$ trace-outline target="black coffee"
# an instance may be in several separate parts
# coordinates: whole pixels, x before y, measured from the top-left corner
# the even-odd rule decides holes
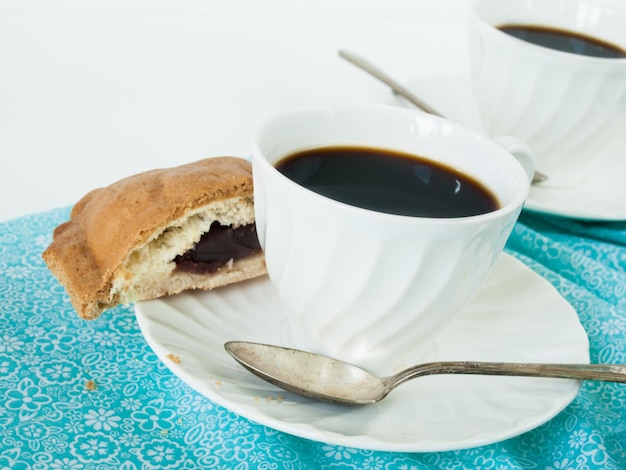
[[[332,199],[355,206],[376,211],[401,215],[442,218],[447,217],[463,217],[481,214],[496,210],[501,206],[492,192],[474,179],[452,168],[422,157],[383,149],[352,147],[327,147],[300,152],[282,159],[275,165],[278,170],[293,181],[315,192]]]
[[[504,25],[497,28],[510,35],[533,44],[560,51],[587,56],[605,58],[626,58],[626,52],[624,49],[596,38],[564,30],[539,26],[519,25]]]

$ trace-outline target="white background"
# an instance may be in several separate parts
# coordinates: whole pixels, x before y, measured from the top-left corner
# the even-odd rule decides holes
[[[467,22],[469,0],[318,0],[314,1],[254,0],[126,0],[70,1],[0,0],[0,221],[74,203],[88,191],[134,173],[158,167],[172,166],[214,155],[248,156],[255,128],[269,115],[287,108],[344,101],[361,102],[384,102],[391,97],[386,87],[337,56],[337,49],[344,48],[365,56],[402,81],[433,74],[468,73]]]

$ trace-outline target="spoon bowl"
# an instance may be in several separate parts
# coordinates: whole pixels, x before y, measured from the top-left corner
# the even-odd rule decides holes
[[[338,404],[357,405],[373,404],[385,398],[393,389],[412,379],[429,375],[446,374],[519,376],[620,382],[626,384],[626,365],[598,364],[557,364],[448,361],[424,363],[406,369],[396,374],[385,377],[378,377],[357,366],[329,357],[295,349],[272,345],[238,341],[231,341],[224,345],[227,352],[244,367],[257,376],[287,391],[319,400]]]

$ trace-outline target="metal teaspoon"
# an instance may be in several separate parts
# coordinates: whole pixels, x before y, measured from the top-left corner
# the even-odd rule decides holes
[[[527,363],[471,362],[454,361],[425,363],[408,368],[396,374],[386,377],[378,377],[357,366],[325,356],[294,349],[271,345],[238,341],[231,341],[224,344],[227,352],[249,371],[263,379],[288,391],[323,401],[341,404],[360,405],[376,403],[386,397],[396,387],[412,379],[424,376],[440,374],[489,375],[540,377],[603,381],[626,383],[626,365],[594,364],[549,364]]]
[[[387,85],[391,88],[393,92],[403,97],[417,107],[430,114],[444,118],[446,117],[429,105],[424,102],[409,90],[397,81],[388,75],[376,66],[364,58],[346,50],[339,50],[339,55],[347,61],[360,68]],[[545,174],[535,171],[532,181],[533,185],[544,181],[548,178]]]

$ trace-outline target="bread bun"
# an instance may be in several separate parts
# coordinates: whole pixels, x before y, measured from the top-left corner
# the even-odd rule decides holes
[[[150,171],[132,176],[88,193],[72,208],[70,220],[55,228],[52,242],[43,254],[45,262],[69,294],[71,302],[80,316],[87,319],[97,318],[104,310],[115,306],[177,293],[190,289],[210,289],[266,274],[264,259],[254,229],[254,215],[252,173],[250,163],[243,159],[232,157],[215,157],[177,167]],[[234,229],[247,226],[254,239],[254,246],[243,247],[243,258],[238,254],[224,261],[213,262],[207,270],[200,261],[195,269],[186,269],[175,262],[195,248],[202,236],[209,232],[213,223]],[[187,257],[187,264],[196,264],[193,257]]]

